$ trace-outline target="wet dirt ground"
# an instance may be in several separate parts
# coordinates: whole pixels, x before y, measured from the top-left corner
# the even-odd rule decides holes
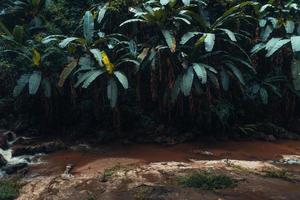
[[[224,142],[203,142],[165,146],[150,144],[128,145],[114,144],[89,147],[76,147],[41,157],[44,163],[31,166],[28,174],[24,181],[21,195],[18,200],[41,199],[68,199],[72,200],[81,199],[113,199],[154,199],[237,199],[300,199],[300,164],[283,164],[279,162],[283,155],[300,155],[300,141],[278,141],[274,142],[252,141],[228,141]],[[190,168],[194,170],[213,169],[233,177],[238,181],[234,187],[215,191],[207,191],[195,188],[186,188],[166,181],[174,178],[179,174]],[[264,176],[265,167],[269,168],[269,165],[277,169],[286,170],[294,178],[279,177],[275,178]],[[108,181],[101,181],[104,171],[115,166],[120,166],[124,167],[125,174],[110,177]],[[69,163],[73,166],[70,177],[60,177]],[[227,161],[232,162],[235,167],[228,165]],[[173,168],[168,168],[172,163],[176,163]],[[144,187],[141,192],[139,187]],[[31,195],[27,195],[30,190]],[[188,167],[181,167],[187,165]]]

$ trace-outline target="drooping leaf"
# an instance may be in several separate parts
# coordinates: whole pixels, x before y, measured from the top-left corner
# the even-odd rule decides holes
[[[278,26],[278,19],[277,19],[273,17],[268,17],[268,19],[272,24],[272,25],[275,30]]]
[[[255,68],[252,66],[252,64],[246,61],[244,61],[246,60],[238,57],[228,56],[223,56],[225,57],[230,59],[230,60],[238,62],[242,64],[243,65],[244,65],[250,69],[254,72],[256,72]]]
[[[60,38],[64,38],[64,36],[62,35],[52,35],[48,36],[44,38],[43,38],[41,42],[44,44],[46,44],[52,41],[57,41],[59,37]]]
[[[99,49],[90,49],[90,53],[91,52],[98,63],[100,67],[101,66],[102,67],[103,66],[101,53]]]
[[[137,45],[135,41],[134,40],[130,40],[129,44],[129,48],[130,52],[132,55],[136,56],[137,52]]]
[[[241,84],[245,85],[244,79],[242,74],[240,70],[231,63],[227,62],[224,64],[230,68],[230,69],[240,82]]]
[[[189,95],[191,90],[194,77],[193,67],[189,67],[183,75],[182,80],[181,86],[181,90],[185,96],[188,96]]]
[[[41,61],[41,56],[39,52],[35,49],[33,49],[33,58],[32,58],[34,65],[39,66]]]
[[[209,65],[202,63],[200,63],[200,64],[210,71],[216,74],[218,73],[216,69],[213,67]]]
[[[92,66],[94,65],[94,61],[89,57],[91,56],[84,56],[80,58],[79,61],[79,65],[80,67],[73,73],[76,74],[79,72],[85,71],[87,70],[91,70],[96,69]]]
[[[129,23],[136,22],[147,22],[145,20],[141,19],[130,19],[125,21],[119,25],[120,27],[125,25]]]
[[[188,32],[184,34],[181,38],[180,44],[182,44],[182,45],[188,42],[191,38],[195,37],[195,36],[200,34],[200,32]]]
[[[201,83],[204,84],[207,82],[207,73],[205,68],[199,63],[194,63],[193,66],[194,69],[196,74],[199,79],[200,81],[201,79]]]
[[[111,107],[114,108],[116,106],[118,94],[118,89],[116,81],[112,78],[111,77],[108,81],[107,90],[107,96],[110,102]]]
[[[160,4],[162,5],[166,5],[171,1],[169,0],[160,0]]]
[[[205,45],[205,49],[207,52],[211,52],[213,49],[215,42],[215,34],[210,33],[206,33],[206,36],[204,41]]]
[[[278,41],[274,46],[272,49],[270,49],[266,55],[266,57],[270,57],[271,56],[278,50],[283,46],[291,41],[289,40],[291,39],[285,39]]]
[[[219,90],[220,89],[220,85],[217,77],[215,74],[209,71],[208,70],[207,74],[210,80],[213,84],[215,87],[215,88]]]
[[[268,104],[268,93],[266,89],[262,87],[261,87],[259,91],[260,97],[263,104]]]
[[[230,39],[231,40],[234,42],[237,42],[237,40],[233,32],[228,29],[219,29],[225,32],[228,36]]]
[[[87,41],[91,42],[93,38],[94,28],[94,19],[92,13],[90,11],[86,11],[86,12],[83,19],[83,28],[84,36]]]
[[[172,32],[168,30],[162,30],[162,33],[168,46],[173,54],[176,50],[176,40]]]
[[[65,48],[68,44],[80,38],[74,37],[70,37],[68,38],[67,38],[63,40],[59,43],[59,47],[61,48]]]
[[[15,97],[19,96],[25,87],[28,83],[29,82],[30,74],[24,74],[18,79],[17,84],[14,88],[13,92],[13,96]]]
[[[41,83],[42,75],[40,71],[34,71],[31,75],[29,79],[29,94],[31,95],[35,95],[37,92],[39,88]]]
[[[273,31],[273,28],[269,25],[267,25],[263,30],[262,32],[261,30],[261,37],[263,41],[266,41],[269,37]]]
[[[82,86],[84,88],[88,88],[91,83],[99,76],[104,73],[104,70],[98,69],[97,70],[93,70],[93,73],[91,74],[90,75],[88,78],[86,78]]]
[[[182,1],[185,6],[189,6],[190,5],[190,1],[192,0],[182,0]]]
[[[228,91],[229,87],[229,77],[225,70],[224,69],[223,67],[220,73],[220,75],[222,86],[222,88],[226,91]]]
[[[281,40],[283,38],[273,38],[271,39],[266,43],[265,48],[268,52],[269,51],[275,46],[277,42]]]
[[[294,21],[288,20],[287,20],[285,24],[285,28],[286,32],[290,34],[294,32],[295,28],[295,24]]]
[[[299,52],[300,50],[300,36],[295,36],[291,37],[291,42],[293,51],[295,52]]]
[[[100,9],[98,15],[97,22],[100,24],[102,21],[104,17],[107,10],[108,3],[107,3],[102,7]]]
[[[178,96],[180,92],[182,81],[182,75],[179,75],[176,79],[174,85],[172,89],[171,97],[171,101],[174,103]]]
[[[63,70],[60,75],[58,85],[59,87],[63,87],[64,84],[66,79],[67,79],[72,72],[75,68],[76,67],[78,62],[77,60],[74,60],[70,62]]]
[[[185,23],[189,25],[192,23],[187,19],[183,17],[173,17],[174,20],[177,20]]]
[[[124,88],[124,89],[128,89],[128,80],[126,76],[121,72],[119,71],[115,71],[114,74],[117,78]]]
[[[51,96],[51,85],[49,80],[45,78],[42,80],[42,86],[44,93],[44,95],[48,98],[52,97]]]
[[[93,70],[83,73],[80,74],[76,83],[74,86],[76,88],[88,78],[97,70]]]
[[[255,54],[264,49],[265,49],[265,44],[263,43],[259,43],[257,44],[251,49],[251,53],[254,54]]]

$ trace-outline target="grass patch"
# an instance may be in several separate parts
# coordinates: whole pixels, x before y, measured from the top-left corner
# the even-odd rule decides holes
[[[105,182],[115,174],[119,171],[127,169],[126,167],[119,164],[116,165],[110,168],[105,169],[103,174],[101,178],[101,181],[104,182]]]
[[[11,200],[16,199],[19,195],[19,186],[17,182],[15,181],[10,180],[6,179],[8,180],[0,180],[0,200]]]
[[[266,177],[273,178],[277,178],[286,180],[291,181],[292,179],[292,175],[287,170],[281,169],[268,168],[263,171],[265,173],[264,176]]]
[[[206,190],[211,190],[222,189],[230,187],[230,186],[234,185],[234,182],[231,177],[230,177],[226,175],[220,175],[210,172],[194,172],[194,173],[187,175],[179,177],[178,176],[178,180],[179,184],[185,187],[189,187],[200,188]]]

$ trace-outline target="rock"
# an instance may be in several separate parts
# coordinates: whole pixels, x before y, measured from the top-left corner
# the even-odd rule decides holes
[[[271,134],[267,135],[265,135],[264,140],[272,142],[276,140],[276,138]]]
[[[28,137],[20,137],[16,138],[16,139],[13,143],[13,145],[29,145],[34,143],[36,141],[32,138]]]
[[[9,147],[7,139],[7,136],[3,133],[0,132],[0,148],[4,150],[7,150]]]
[[[6,159],[4,158],[2,154],[0,154],[0,168],[6,165],[7,163]]]
[[[2,168],[2,170],[6,172],[8,175],[13,174],[21,170],[22,170],[28,166],[28,164],[26,163],[20,163],[16,164],[9,164]]]
[[[12,131],[7,131],[3,133],[6,137],[8,142],[14,141],[16,138],[16,134]]]
[[[12,157],[13,155],[13,157],[25,155],[34,155],[40,153],[49,153],[64,149],[65,147],[65,145],[61,142],[56,141],[52,142],[49,142],[32,146],[18,147],[13,149]]]

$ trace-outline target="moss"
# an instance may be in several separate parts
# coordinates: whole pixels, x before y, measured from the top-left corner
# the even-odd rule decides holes
[[[0,180],[0,200],[12,200],[17,198],[19,194],[19,186],[17,182],[12,180]]]
[[[194,172],[192,173],[184,176],[178,177],[178,180],[179,184],[185,187],[189,187],[200,188],[206,190],[212,190],[228,188],[234,184],[234,182],[231,177],[230,177],[226,175],[220,175],[210,172]]]

